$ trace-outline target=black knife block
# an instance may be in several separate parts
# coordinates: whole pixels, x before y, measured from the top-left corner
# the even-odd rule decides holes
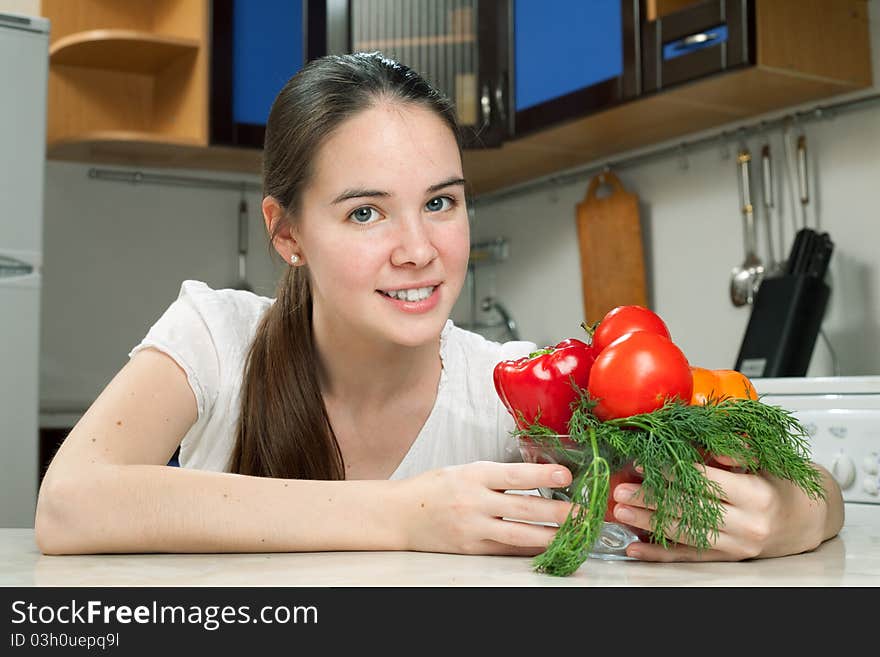
[[[830,289],[823,279],[813,275],[803,274],[788,274],[782,276],[767,278],[762,281],[754,298],[752,311],[734,368],[749,377],[805,377],[810,362],[830,294]]]

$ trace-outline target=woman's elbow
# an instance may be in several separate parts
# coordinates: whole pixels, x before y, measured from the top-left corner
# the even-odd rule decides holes
[[[71,485],[53,479],[45,478],[38,493],[34,522],[34,534],[36,546],[42,554],[48,555],[72,554],[82,552],[81,548],[77,548],[75,528],[79,523],[70,515],[76,505],[71,503]]]

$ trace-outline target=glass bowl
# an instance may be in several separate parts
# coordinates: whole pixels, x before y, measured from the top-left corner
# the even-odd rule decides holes
[[[640,483],[642,478],[635,470],[631,462],[619,464],[608,459],[611,470],[609,485],[609,497],[602,529],[590,552],[590,558],[610,560],[632,560],[626,554],[626,549],[631,543],[647,540],[649,534],[640,529],[629,526],[614,520],[613,515],[614,502],[612,498],[614,487],[620,483]],[[522,460],[529,463],[552,463],[562,465],[570,470],[575,482],[591,463],[593,455],[590,445],[575,442],[570,435],[548,434],[526,434],[517,436],[519,450]],[[584,491],[584,498],[576,500],[572,498],[572,485],[561,488],[538,488],[540,495],[546,498],[588,504],[587,491]]]

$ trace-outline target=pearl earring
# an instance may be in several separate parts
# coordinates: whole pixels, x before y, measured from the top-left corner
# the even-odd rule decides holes
[[[297,264],[300,258],[297,254],[292,254],[290,258],[292,264],[295,265]]]

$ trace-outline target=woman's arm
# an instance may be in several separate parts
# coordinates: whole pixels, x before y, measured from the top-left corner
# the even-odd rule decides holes
[[[165,467],[179,442],[197,419],[196,401],[183,372],[170,356],[150,348],[135,355],[108,385],[66,439],[52,461],[41,486],[35,520],[36,543],[44,553],[258,551],[303,549],[391,547],[397,538],[389,529],[389,519],[367,502],[378,498],[377,483],[362,482],[341,486],[333,482],[311,482],[265,478]],[[361,532],[351,532],[351,526],[360,526]]]
[[[569,506],[561,502],[500,493],[504,489],[566,485],[571,480],[569,471],[550,465],[479,463],[440,469],[404,481],[312,481],[257,477],[164,466],[197,416],[195,399],[182,371],[171,358],[153,349],[137,353],[110,383],[72,431],[55,456],[40,487],[34,530],[39,549],[46,554],[136,552],[239,552],[400,549],[507,554],[537,553],[551,541],[554,530],[548,527],[502,521],[503,516],[538,522],[563,522]],[[552,474],[562,470],[563,481],[553,481]]]

